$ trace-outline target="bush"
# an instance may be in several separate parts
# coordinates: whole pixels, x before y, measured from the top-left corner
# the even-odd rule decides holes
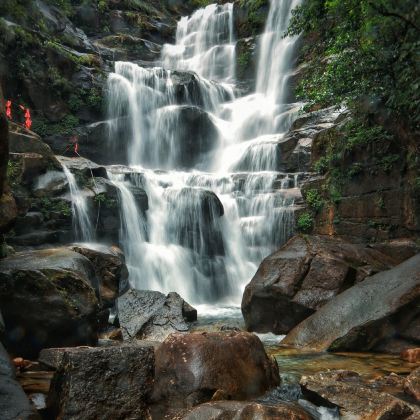
[[[300,232],[305,233],[309,233],[313,230],[314,222],[312,215],[307,212],[300,215],[297,222],[297,227]]]

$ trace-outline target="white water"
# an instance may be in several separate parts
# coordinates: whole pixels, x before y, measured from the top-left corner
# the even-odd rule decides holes
[[[83,191],[79,188],[75,177],[63,162],[61,160],[63,171],[67,179],[70,191],[73,217],[72,216],[73,224],[73,229],[75,233],[75,240],[85,242],[93,242],[94,231],[90,217],[86,196]]]
[[[298,175],[279,173],[278,168],[281,158],[278,152],[278,144],[296,116],[293,104],[286,104],[288,76],[293,66],[293,52],[297,39],[282,38],[292,9],[299,1],[272,0],[265,33],[261,39],[256,93],[236,99],[233,94],[235,81],[235,46],[233,26],[233,4],[211,5],[179,21],[175,45],[166,45],[162,51],[162,62],[165,68],[143,68],[133,63],[117,62],[108,82],[110,147],[125,148],[131,174],[118,175],[119,168],[110,168],[110,177],[119,190],[122,216],[121,243],[125,251],[130,272],[130,281],[133,287],[164,291],[176,291],[193,303],[238,303],[244,286],[252,277],[262,259],[286,241],[293,234],[293,203],[298,191]],[[149,209],[145,215],[138,211],[132,191],[134,187],[144,188],[149,198]]]

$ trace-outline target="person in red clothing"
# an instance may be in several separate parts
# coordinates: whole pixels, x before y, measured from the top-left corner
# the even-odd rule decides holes
[[[32,123],[31,116],[29,108],[25,110],[25,127],[29,130],[30,130]]]
[[[6,105],[6,114],[7,118],[11,120],[12,118],[12,109],[11,111],[12,102],[9,100],[7,100]]]

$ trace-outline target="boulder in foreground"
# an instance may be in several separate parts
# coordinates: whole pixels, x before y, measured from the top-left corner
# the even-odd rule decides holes
[[[191,407],[209,401],[217,395],[219,399],[229,399],[244,400],[262,395],[268,390],[278,385],[280,381],[277,363],[268,357],[263,345],[256,335],[244,332],[231,332],[227,333],[207,333],[171,334],[156,351],[156,378],[153,396],[157,411],[165,406],[172,408]]]
[[[3,420],[34,420],[39,418],[20,385],[16,379],[15,374],[15,368],[12,364],[8,355],[1,343],[0,344],[0,418]]]
[[[148,401],[153,388],[154,362],[154,350],[152,346],[129,344],[99,348],[88,348],[66,349],[62,356],[61,363],[54,375],[47,401],[48,410],[52,418],[72,420],[74,419],[95,420],[99,418],[106,420],[125,419],[149,419]]]
[[[95,291],[97,287],[94,270],[89,260],[82,255],[63,248],[21,252],[0,261],[0,304],[6,327],[5,344],[11,352],[17,355],[30,358],[36,356],[42,348],[81,345],[94,345],[97,341],[98,319],[98,312],[99,306]]]
[[[182,417],[182,420],[273,420],[277,419],[298,420],[309,420],[312,418],[301,409],[290,404],[277,404],[273,405],[254,402],[226,401],[218,401],[203,404],[198,406]]]
[[[310,317],[302,322],[288,334],[282,343],[286,345],[309,348],[315,350],[356,351],[369,351],[382,342],[399,334],[419,315],[420,309],[418,305],[420,294],[420,253],[392,269],[379,273],[350,288],[334,298]]]
[[[170,293],[166,296],[160,292],[152,291],[144,291],[131,289],[123,295],[117,301],[119,323],[125,340],[133,338],[159,341],[163,341],[170,334],[176,332],[189,332],[189,327],[188,322],[196,321],[197,317],[197,311],[193,308],[176,293]]]
[[[420,249],[411,241],[397,241],[377,247],[363,244],[352,244],[340,239],[317,235],[307,236],[297,235],[279,250],[263,261],[254,277],[245,289],[242,302],[242,308],[247,330],[265,333],[286,334],[300,322],[312,314],[340,293],[371,275],[390,268],[413,256]]]
[[[383,420],[387,419],[391,420],[405,419],[413,414],[413,410],[410,405],[399,399],[384,392],[378,392],[363,385],[359,375],[355,372],[347,371],[329,371],[320,373],[310,376],[304,376],[300,381],[303,393],[306,398],[318,405],[329,406],[338,406],[340,410],[340,414],[344,419],[361,420],[369,419],[376,420]]]

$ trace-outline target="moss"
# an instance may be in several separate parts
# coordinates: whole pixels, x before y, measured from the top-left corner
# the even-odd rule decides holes
[[[117,208],[118,205],[117,200],[116,200],[112,198],[108,197],[106,193],[100,193],[96,195],[95,196],[94,200],[96,204],[100,205],[104,205],[107,208],[112,209]]]
[[[21,180],[22,168],[20,163],[9,160],[7,166],[7,177],[10,184],[12,186],[19,184],[20,184]]]
[[[304,212],[306,213],[301,214],[298,219],[297,222],[297,228],[300,232],[305,233],[310,233],[313,229],[314,225],[314,221],[313,216],[308,212]]]
[[[71,205],[67,202],[63,200],[52,200],[48,198],[42,198],[39,203],[40,209],[44,216],[48,218],[52,213],[58,213],[65,217],[71,217],[72,213]]]
[[[305,194],[305,200],[313,211],[318,212],[322,209],[325,203],[319,192],[315,189],[310,189],[312,190],[308,190]]]

